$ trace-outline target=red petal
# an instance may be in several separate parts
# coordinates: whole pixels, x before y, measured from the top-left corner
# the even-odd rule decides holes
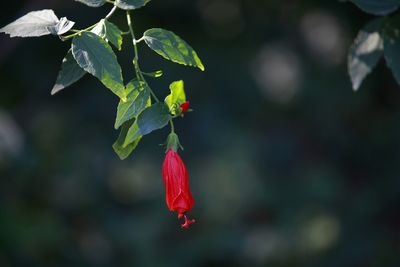
[[[195,202],[189,187],[188,175],[186,167],[183,162],[178,153],[169,148],[166,154],[164,162],[162,168],[162,173],[166,190],[166,200],[168,208],[172,211],[178,212],[178,216],[184,216],[184,214],[191,210]],[[186,218],[184,223],[181,227],[187,228],[191,224],[195,222]]]
[[[186,113],[188,111],[190,104],[190,103],[191,102],[187,101],[185,102],[180,105],[181,109],[182,114],[183,113]]]

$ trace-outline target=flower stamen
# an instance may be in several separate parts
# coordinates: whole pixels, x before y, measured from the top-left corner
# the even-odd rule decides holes
[[[196,222],[195,219],[188,219],[187,215],[183,214],[179,214],[178,217],[178,218],[182,218],[183,215],[185,221],[184,224],[181,225],[182,228],[188,229],[190,225],[195,223]]]

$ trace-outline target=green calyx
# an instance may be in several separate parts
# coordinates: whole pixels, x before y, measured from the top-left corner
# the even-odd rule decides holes
[[[172,132],[168,135],[166,145],[166,150],[167,152],[170,148],[171,149],[176,152],[177,152],[179,148],[182,148],[181,143],[180,145],[179,139],[176,133]]]

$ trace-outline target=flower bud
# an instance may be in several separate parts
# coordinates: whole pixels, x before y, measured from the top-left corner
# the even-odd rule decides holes
[[[186,113],[188,110],[190,106],[190,103],[191,102],[187,101],[185,102],[180,105],[181,111],[182,114]]]
[[[172,149],[168,149],[166,153],[165,159],[162,168],[162,173],[166,190],[166,202],[169,209],[178,213],[178,218],[184,218],[184,222],[181,226],[183,228],[187,228],[196,221],[193,219],[188,219],[186,214],[191,210],[195,202],[189,187],[188,173],[186,167],[178,153]]]

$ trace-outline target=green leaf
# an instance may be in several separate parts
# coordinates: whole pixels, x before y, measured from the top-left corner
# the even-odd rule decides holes
[[[129,129],[130,129],[132,125],[136,125],[137,124],[132,122],[134,121],[131,121],[127,122],[123,125],[119,136],[115,143],[114,143],[112,147],[121,160],[123,160],[127,158],[133,151],[137,146],[142,138],[142,136],[140,136],[131,142],[131,143],[124,147],[125,140]]]
[[[47,9],[43,10],[30,12],[22,17],[4,27],[0,29],[0,32],[2,32],[10,35],[10,37],[37,37],[52,34],[52,30],[59,24],[59,20],[55,14],[53,10]]]
[[[114,45],[118,50],[121,50],[122,42],[123,42],[122,31],[114,24],[104,19],[102,19],[96,26],[96,27],[92,29],[92,32]]]
[[[117,111],[117,115],[115,125],[115,129],[118,129],[121,125],[127,121],[137,117],[145,108],[150,97],[150,90],[147,85],[147,84],[141,81],[133,80],[126,86],[128,96],[126,102],[120,101]]]
[[[59,73],[55,84],[51,92],[52,96],[58,92],[74,83],[80,79],[84,76],[86,72],[78,65],[72,54],[73,53],[70,49],[62,62],[61,69]]]
[[[105,4],[106,2],[106,0],[74,0],[80,2],[88,6],[93,7],[99,7]]]
[[[85,32],[80,35],[75,37],[72,42],[72,52],[75,59],[81,68],[82,68],[87,72],[98,78],[102,83],[124,101],[126,101],[126,94],[123,82],[121,68],[117,61],[117,58],[109,44],[104,40],[92,32]]]
[[[65,17],[62,17],[57,24],[58,25],[53,26],[49,26],[48,29],[53,35],[61,35],[67,32],[74,26],[75,22],[69,20]]]
[[[186,101],[186,97],[184,89],[184,83],[181,79],[180,81],[176,81],[172,83],[171,83],[170,87],[171,93],[165,98],[165,102],[168,106],[172,115],[176,115],[178,113],[175,109],[180,107],[178,106]]]
[[[137,139],[142,137],[143,135],[140,134],[140,130],[137,123],[137,119],[129,128],[125,137],[124,144],[123,142],[122,147],[127,147],[131,144],[135,142]]]
[[[161,70],[157,70],[159,71],[150,72],[152,73],[142,72],[143,76],[144,75],[154,78],[158,78],[162,76],[163,75],[163,71]]]
[[[397,10],[400,5],[400,1],[398,0],[351,0],[355,5],[365,12],[375,15],[386,15],[393,12]]]
[[[156,28],[147,30],[144,34],[144,39],[147,45],[153,50],[160,55],[167,59],[180,64],[197,67],[204,71],[204,67],[200,59],[195,51],[183,40],[173,32],[158,28]]]
[[[137,9],[146,5],[151,0],[117,0],[116,3],[117,6],[122,9],[127,10],[132,10]]]
[[[141,136],[146,135],[154,131],[162,128],[167,125],[172,116],[169,113],[169,108],[163,103],[159,102],[149,107],[142,112],[139,116],[136,122],[137,125],[134,124],[129,130],[125,140],[124,147],[128,145]]]
[[[149,107],[142,112],[138,118],[137,122],[139,129],[140,135],[146,135],[154,131],[162,128],[167,125],[171,117],[168,106],[161,102],[153,105]]]
[[[358,90],[361,84],[364,79],[375,67],[383,54],[383,40],[381,32],[382,30],[382,19],[377,19],[367,24],[358,34],[353,44],[350,49],[348,60],[348,69],[352,82],[353,88],[355,91]]]
[[[383,35],[384,43],[384,54],[385,60],[388,66],[392,71],[393,74],[396,79],[397,83],[400,84],[400,36],[398,30],[398,19],[396,20],[391,20],[385,28]]]

